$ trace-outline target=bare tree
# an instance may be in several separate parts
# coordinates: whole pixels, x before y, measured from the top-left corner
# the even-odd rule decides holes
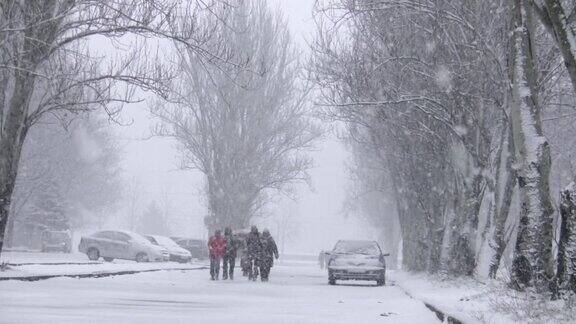
[[[567,71],[572,83],[573,90],[576,94],[576,6],[573,1],[551,0],[540,0],[542,1],[530,0],[529,4],[553,38],[562,55]]]
[[[564,291],[570,291],[576,294],[576,263],[573,261],[576,254],[576,193],[576,185],[573,181],[562,193],[561,198],[560,212],[561,214],[560,233],[558,250],[557,269],[556,278],[557,276],[557,287]]]
[[[475,257],[478,253],[481,220],[489,217],[481,214],[481,203],[498,192],[488,171],[491,167],[491,153],[498,142],[493,140],[492,130],[504,128],[507,121],[503,115],[506,82],[505,61],[499,54],[499,45],[505,43],[502,25],[495,23],[504,17],[497,8],[505,7],[503,2],[467,1],[465,6],[450,1],[343,1],[318,1],[320,35],[313,48],[315,54],[312,64],[324,95],[322,105],[330,107],[331,116],[349,123],[351,138],[373,147],[373,156],[389,169],[391,192],[395,192],[397,209],[402,231],[404,260],[406,268],[472,275],[476,267]],[[490,22],[481,21],[477,17],[486,17]]]
[[[212,26],[216,36],[207,43],[208,48],[238,62],[244,62],[241,70],[226,68],[207,68],[195,52],[187,48],[181,48],[178,59],[181,73],[172,106],[158,105],[151,110],[160,120],[155,134],[176,138],[182,155],[182,167],[198,169],[205,175],[205,190],[210,214],[205,220],[208,228],[227,226],[238,228],[245,227],[254,216],[259,215],[273,192],[286,192],[290,183],[307,179],[307,170],[311,161],[303,152],[311,146],[317,132],[307,115],[304,97],[306,93],[300,88],[298,63],[290,39],[285,20],[270,10],[264,0],[230,2],[233,6],[218,14],[220,21],[210,18],[202,22],[205,26]]]
[[[87,41],[95,37],[102,37],[114,40],[128,35],[160,37],[179,42],[183,46],[212,62],[223,61],[200,46],[208,32],[200,28],[179,32],[180,20],[186,20],[185,24],[192,24],[197,11],[201,7],[194,2],[166,1],[107,0],[103,1],[74,0],[19,1],[8,0],[0,2],[0,87],[1,91],[0,112],[0,251],[2,246],[23,143],[30,127],[44,115],[49,113],[66,115],[78,111],[90,110],[96,107],[102,107],[112,114],[124,104],[132,102],[134,86],[165,96],[171,73],[159,66],[151,55],[144,55],[144,46],[138,46],[126,56],[105,65],[103,58],[92,56],[85,45]],[[216,0],[207,6],[217,5]]]
[[[526,284],[542,290],[550,276],[553,212],[549,181],[551,166],[550,146],[545,136],[541,117],[547,107],[559,107],[557,100],[565,98],[566,79],[562,72],[562,57],[557,49],[549,46],[552,37],[531,21],[533,0],[514,4],[509,1],[494,0],[486,1],[317,0],[318,36],[312,48],[314,54],[310,65],[322,95],[319,103],[331,119],[345,122],[357,159],[378,161],[390,176],[385,184],[394,199],[401,228],[403,261],[406,268],[448,274],[496,276],[508,246],[514,246],[515,268],[529,277]],[[372,168],[373,178],[365,177],[364,185],[382,175],[377,168]],[[516,209],[515,192],[521,199],[522,211]],[[566,13],[573,9],[567,0],[561,4]],[[512,234],[520,219],[518,241]],[[571,142],[564,136],[558,143]],[[551,133],[561,135],[555,128]]]
[[[510,14],[512,18],[511,29],[512,36],[510,50],[510,76],[512,87],[512,100],[511,109],[512,129],[515,146],[515,161],[518,166],[518,178],[521,204],[520,217],[514,260],[513,279],[516,284],[534,286],[540,291],[546,291],[553,276],[552,261],[552,220],[553,208],[549,185],[549,177],[551,165],[550,148],[547,140],[543,133],[541,121],[541,109],[536,90],[536,69],[530,46],[533,32],[531,20],[531,11],[527,0],[516,0],[511,6]]]
[[[129,212],[128,228],[133,231],[135,230],[137,222],[138,215],[138,208],[141,203],[140,191],[142,186],[134,176],[129,181],[126,192],[126,196],[128,203],[128,214]]]

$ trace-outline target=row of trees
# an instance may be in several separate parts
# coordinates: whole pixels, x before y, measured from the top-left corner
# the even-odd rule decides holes
[[[206,175],[206,195],[210,214],[206,222],[209,228],[225,226],[245,227],[252,218],[262,214],[264,207],[276,193],[290,193],[289,184],[306,179],[310,161],[304,153],[319,132],[306,116],[304,98],[306,93],[304,83],[298,81],[299,65],[284,19],[269,8],[264,0],[211,1],[149,0],[62,0],[28,1],[6,0],[0,4],[0,252],[8,223],[14,223],[17,206],[27,190],[27,169],[41,172],[42,163],[31,156],[42,152],[34,143],[42,139],[40,122],[69,121],[86,112],[101,109],[113,119],[124,105],[140,101],[134,94],[146,91],[158,100],[150,110],[159,119],[156,135],[175,137],[181,147],[183,168],[197,168]],[[152,49],[149,39],[174,46],[161,52],[162,56],[175,54],[175,60],[165,59]],[[55,175],[50,191],[54,193],[74,188]],[[47,201],[84,200],[62,194],[61,197],[45,197]],[[57,167],[65,173],[76,172],[64,162]],[[72,150],[73,143],[63,140],[63,151]],[[65,212],[66,207],[52,205],[59,215]],[[114,172],[115,164],[109,163],[107,172]],[[101,44],[96,52],[88,44]],[[30,146],[30,157],[26,157],[26,145]],[[89,194],[82,190],[69,194]],[[35,128],[40,137],[35,139]],[[103,134],[91,134],[97,138]]]
[[[344,121],[348,127],[347,137],[354,154],[355,196],[371,193],[375,199],[392,199],[378,207],[370,198],[359,203],[375,212],[367,213],[374,222],[388,231],[400,233],[404,265],[407,269],[457,275],[495,276],[507,267],[505,255],[512,254],[511,281],[517,288],[532,287],[539,291],[547,291],[551,285],[566,288],[573,275],[575,254],[563,248],[563,244],[572,246],[574,213],[567,212],[562,230],[567,232],[559,250],[567,252],[557,257],[553,256],[555,212],[550,183],[550,173],[565,174],[566,170],[552,170],[552,155],[562,162],[574,144],[572,129],[544,128],[543,117],[553,119],[568,118],[574,108],[575,9],[571,1],[490,0],[432,1],[360,0],[317,1],[317,24],[319,33],[313,45],[313,55],[310,65],[320,89],[322,103],[331,118]],[[554,270],[554,260],[565,261],[566,271]],[[556,185],[566,185],[564,176],[560,180]],[[547,135],[553,138],[552,147]]]
[[[106,0],[102,1],[80,0],[62,0],[28,1],[7,0],[0,2],[0,251],[4,240],[4,236],[10,213],[12,198],[20,165],[22,149],[30,129],[49,114],[58,118],[68,118],[77,113],[101,108],[113,116],[125,104],[136,101],[134,91],[139,88],[168,98],[169,82],[174,76],[172,67],[160,65],[161,61],[146,44],[146,39],[155,38],[168,39],[195,53],[211,64],[234,64],[205,49],[201,45],[212,35],[210,30],[195,25],[197,16],[201,13],[209,16],[212,8],[227,2],[209,1]],[[115,48],[114,56],[108,57],[90,50],[87,44],[95,38]],[[123,51],[118,42],[131,37],[129,49]],[[197,28],[183,28],[193,25]]]

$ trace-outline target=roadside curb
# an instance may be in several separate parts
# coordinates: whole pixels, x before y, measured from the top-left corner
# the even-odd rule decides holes
[[[429,303],[425,302],[423,302],[426,307],[435,313],[437,317],[442,323],[457,324],[465,324],[464,322],[458,319],[453,316],[446,313],[439,309],[435,306]]]
[[[421,302],[429,309],[436,314],[437,318],[443,323],[456,324],[466,324],[466,322],[449,313],[430,303],[419,298],[414,297],[414,295],[410,293],[396,281],[394,281],[394,285],[395,285],[399,288],[407,295],[411,298],[417,300]]]
[[[25,262],[23,263],[5,263],[9,266],[14,266],[14,267],[18,266],[39,265],[99,265],[104,263],[102,262],[43,262],[45,263],[39,262]]]
[[[169,271],[182,271],[205,270],[209,268],[206,266],[201,266],[194,268],[174,268],[156,269],[134,270],[113,271],[109,272],[96,272],[76,274],[65,274],[45,275],[23,276],[4,277],[0,277],[0,281],[7,281],[11,280],[20,281],[30,281],[30,282],[50,279],[55,278],[75,278],[79,279],[90,278],[101,278],[106,277],[123,275],[127,275],[150,272]]]

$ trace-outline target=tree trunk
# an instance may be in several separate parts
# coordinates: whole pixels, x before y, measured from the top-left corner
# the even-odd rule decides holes
[[[18,166],[24,140],[27,132],[26,126],[26,116],[30,100],[34,87],[35,78],[32,73],[23,70],[15,72],[14,92],[10,100],[2,131],[0,142],[0,254],[2,250],[10,209],[11,199],[14,189],[16,181]]]
[[[15,213],[14,202],[12,202],[10,208],[9,217],[7,221],[7,225],[3,246],[6,247],[13,247],[14,245],[14,235],[15,221],[16,215]]]
[[[576,293],[576,183],[572,182],[561,194],[560,214],[561,218],[560,231],[560,236],[558,245],[557,270],[558,287],[564,291],[571,291]]]
[[[483,175],[480,174],[475,176],[471,183],[464,186],[465,190],[464,195],[464,204],[461,208],[462,217],[458,226],[459,232],[452,248],[452,272],[457,275],[472,276],[476,266],[476,262],[474,250],[478,248],[474,246],[478,225],[478,220],[481,203],[484,193],[485,180]]]
[[[535,68],[530,44],[531,40],[531,26],[527,0],[511,0],[512,36],[510,59],[510,71],[513,102],[511,106],[512,127],[515,146],[516,163],[518,167],[518,180],[521,205],[519,226],[512,272],[512,284],[519,289],[528,286],[534,286],[539,293],[546,291],[552,275],[551,263],[552,221],[553,208],[550,195],[549,182],[550,166],[551,162],[549,145],[543,133],[540,117],[540,110],[535,90]]]
[[[532,6],[535,10],[542,23],[553,37],[562,55],[566,69],[571,80],[574,92],[576,93],[576,33],[575,29],[568,20],[568,16],[560,0],[545,0],[545,6],[540,7],[532,1]]]
[[[506,157],[504,164],[504,171],[502,167],[498,167],[495,191],[496,191],[494,222],[494,233],[492,242],[493,254],[490,262],[489,273],[489,278],[496,278],[497,272],[504,252],[508,243],[505,238],[505,227],[509,214],[512,201],[512,197],[516,186],[516,175],[513,166],[515,148],[512,133],[508,126],[506,132],[508,137],[504,152],[501,153]],[[503,134],[503,138],[507,137]],[[501,190],[501,183],[503,186]]]

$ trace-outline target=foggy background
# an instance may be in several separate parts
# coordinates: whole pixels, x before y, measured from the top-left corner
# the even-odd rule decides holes
[[[127,105],[121,115],[121,119],[132,124],[125,126],[114,126],[123,151],[121,165],[125,182],[125,196],[135,196],[137,201],[135,215],[140,215],[153,199],[164,206],[170,235],[207,238],[207,231],[202,220],[207,213],[202,191],[202,175],[195,171],[184,171],[179,169],[179,154],[175,147],[174,141],[164,138],[151,137],[151,129],[156,122],[148,112],[147,103]],[[283,197],[278,197],[277,202],[268,208],[268,217],[252,220],[262,228],[267,227],[276,238],[280,249],[288,253],[316,253],[322,249],[331,249],[336,240],[343,238],[377,238],[376,233],[359,218],[346,213],[343,207],[348,181],[346,170],[346,164],[349,154],[343,145],[337,138],[336,131],[327,131],[324,136],[317,144],[317,149],[310,154],[314,160],[314,165],[310,172],[312,188],[304,184],[297,184],[297,202]],[[309,49],[307,45],[315,31],[312,14],[313,0],[270,0],[271,6],[278,6],[288,20],[292,36],[298,45],[304,61],[308,55]],[[109,226],[124,226],[130,210],[130,197],[125,197],[121,208],[115,216],[111,217]],[[310,97],[310,109],[316,108],[312,105],[314,98]]]

